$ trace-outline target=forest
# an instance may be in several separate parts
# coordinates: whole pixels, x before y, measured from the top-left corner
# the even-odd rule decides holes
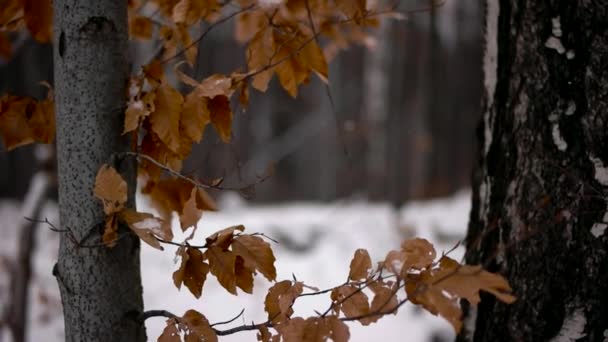
[[[4,0],[0,5],[0,232],[0,341],[374,341],[608,341],[608,207],[604,192],[608,184],[608,150],[606,144],[608,41],[606,37],[608,3],[516,0],[455,1],[451,0],[113,0],[94,2],[74,0]]]

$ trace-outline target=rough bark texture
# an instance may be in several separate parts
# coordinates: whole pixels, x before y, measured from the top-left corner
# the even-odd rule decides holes
[[[104,215],[100,201],[94,198],[92,190],[97,172],[102,163],[112,163],[128,181],[130,190],[134,189],[134,168],[125,162],[112,161],[112,154],[128,149],[128,141],[121,137],[128,71],[127,46],[127,2],[123,0],[90,1],[72,0],[54,0],[54,56],[57,117],[57,146],[61,228],[71,231],[63,234],[60,244],[59,259],[54,271],[58,281],[64,310],[66,341],[145,341],[144,326],[136,319],[143,307],[139,257],[140,242],[131,235],[121,239],[115,247],[110,249],[99,245],[104,223]],[[132,191],[129,195],[131,205],[134,201]]]
[[[467,241],[467,263],[480,263],[507,276],[519,299],[512,305],[503,304],[485,295],[478,307],[469,309],[460,340],[492,341],[605,341],[608,337],[608,236],[606,232],[608,177],[608,47],[608,1],[561,1],[489,0],[486,5],[487,48],[484,63],[486,93],[483,121],[479,127],[480,165],[474,179],[473,206]]]

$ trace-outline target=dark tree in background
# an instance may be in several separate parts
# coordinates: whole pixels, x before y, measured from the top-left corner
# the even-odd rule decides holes
[[[502,304],[489,297],[483,298],[479,306],[469,310],[461,340],[488,341],[605,341],[608,337],[608,237],[606,233],[608,177],[608,17],[608,1],[549,1],[489,0],[486,6],[486,50],[484,65],[486,94],[482,122],[479,127],[480,163],[474,179],[473,206],[467,240],[467,262],[484,264],[508,277],[519,300],[511,305]]]

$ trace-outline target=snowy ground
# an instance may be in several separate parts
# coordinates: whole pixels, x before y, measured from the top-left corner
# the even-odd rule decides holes
[[[371,204],[363,202],[343,201],[330,204],[308,203],[294,203],[282,205],[256,206],[246,205],[236,197],[229,196],[220,202],[220,212],[204,214],[198,229],[198,240],[219,229],[236,224],[244,224],[249,232],[261,232],[284,242],[273,246],[277,260],[278,279],[292,279],[292,274],[307,284],[323,289],[344,282],[352,255],[357,248],[367,248],[374,261],[383,258],[388,250],[397,247],[402,239],[414,236],[424,237],[433,242],[439,251],[450,249],[464,234],[470,208],[470,192],[463,191],[451,197],[434,201],[409,203],[396,214],[388,205]],[[244,315],[225,328],[246,323],[263,321],[266,317],[263,308],[264,295],[270,284],[262,278],[256,279],[253,295],[242,294],[237,297],[230,295],[212,277],[208,277],[201,299],[197,301],[184,287],[180,292],[174,287],[171,276],[176,267],[173,249],[167,248],[164,253],[144,246],[142,253],[142,268],[146,309],[164,309],[179,315],[192,308],[204,313],[211,323],[228,320],[244,309]],[[61,309],[57,286],[51,272],[57,253],[58,236],[42,226],[38,234],[30,307],[29,341],[63,341]],[[405,305],[396,316],[387,317],[368,327],[363,327],[358,323],[350,323],[351,341],[428,341],[433,337],[451,338],[453,333],[448,323],[410,305]],[[4,238],[0,241],[0,310],[6,299],[8,281],[6,263],[14,253],[16,237],[15,225],[19,216],[18,203],[0,202],[0,230]],[[313,315],[315,310],[325,311],[329,304],[329,296],[312,296],[298,300],[294,308],[297,315]],[[151,318],[146,323],[149,339],[154,342],[164,328],[164,318]],[[249,332],[223,337],[220,341],[256,341],[255,332]],[[52,222],[58,222],[55,205],[48,205],[44,214]],[[464,251],[460,248],[451,253],[458,260]],[[5,334],[0,334],[0,341],[10,341]]]

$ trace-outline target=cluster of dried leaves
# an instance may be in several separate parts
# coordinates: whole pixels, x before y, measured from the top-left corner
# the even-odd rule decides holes
[[[183,317],[173,317],[167,320],[167,326],[158,340],[165,342],[181,341],[182,334],[186,341],[193,340],[216,341],[218,335],[247,330],[258,330],[258,340],[266,342],[289,341],[300,341],[321,342],[329,339],[340,342],[349,340],[349,329],[344,321],[357,321],[363,325],[373,324],[386,315],[395,314],[404,303],[409,302],[421,306],[433,314],[442,316],[451,323],[457,333],[462,327],[460,301],[464,299],[475,306],[480,301],[479,292],[483,290],[492,294],[505,303],[512,303],[515,299],[507,282],[502,276],[482,270],[480,266],[462,265],[445,255],[436,260],[436,251],[428,241],[423,239],[411,239],[403,242],[400,249],[391,251],[374,269],[368,252],[362,248],[356,251],[350,265],[348,280],[344,284],[322,291],[295,280],[286,280],[275,283],[268,291],[265,301],[265,310],[268,315],[267,321],[256,324],[245,325],[225,331],[215,329],[201,313],[190,309]],[[293,306],[297,299],[309,295],[328,295],[331,304],[325,312],[307,318],[294,316]],[[181,272],[190,266],[184,266],[184,260],[198,264],[197,270],[192,266],[191,284],[199,290],[198,284],[203,282],[209,270],[200,251],[193,258],[190,254],[193,248],[188,248],[186,253],[182,251],[182,267],[173,275],[177,285],[176,274],[183,280]],[[274,270],[267,255],[273,255],[269,248],[247,248],[254,254],[243,258],[245,265],[247,260],[263,260],[268,268]],[[221,236],[232,237],[234,227],[213,236],[215,242],[223,240]],[[254,267],[270,280],[274,280],[274,275],[269,277],[258,264]],[[232,274],[226,278],[236,281],[236,285],[249,292],[239,285],[239,277]],[[233,253],[239,256],[245,254],[235,249],[235,243],[240,236],[233,240]],[[238,272],[238,262],[230,262],[229,268]],[[255,244],[261,247],[263,240]],[[201,293],[192,291],[197,297]],[[246,283],[252,285],[252,279]]]
[[[327,83],[329,62],[338,51],[353,43],[371,43],[365,29],[378,25],[378,16],[395,14],[388,10],[372,9],[366,0],[240,0],[230,1],[208,0],[128,0],[130,34],[135,39],[158,39],[162,48],[152,61],[144,66],[140,73],[131,77],[128,88],[123,134],[132,134],[133,154],[139,155],[139,175],[146,180],[143,192],[149,195],[160,217],[128,208],[128,184],[113,167],[103,164],[97,175],[93,194],[102,201],[106,216],[102,238],[104,244],[110,248],[125,234],[135,233],[145,243],[162,250],[163,243],[177,245],[181,264],[172,276],[178,290],[183,284],[196,298],[200,298],[209,272],[229,292],[236,295],[238,288],[247,293],[253,292],[253,276],[259,272],[270,281],[276,282],[275,258],[268,242],[259,234],[243,234],[244,226],[229,227],[207,237],[203,246],[190,244],[203,211],[216,209],[215,202],[196,180],[177,176],[194,143],[201,141],[207,125],[211,124],[223,141],[229,142],[232,135],[233,107],[238,104],[245,110],[249,100],[249,86],[264,93],[274,74],[286,92],[295,97],[300,86],[309,82],[313,73]],[[400,249],[391,251],[374,268],[367,250],[357,250],[351,262],[348,281],[334,288],[320,291],[294,279],[277,282],[269,289],[265,302],[268,321],[219,331],[199,312],[190,309],[181,317],[171,317],[158,341],[216,341],[218,336],[245,330],[257,330],[260,341],[347,341],[350,332],[344,321],[357,321],[364,325],[372,324],[385,315],[395,314],[400,306],[409,301],[447,319],[457,332],[461,327],[460,299],[478,304],[480,290],[489,292],[505,303],[514,301],[509,285],[502,276],[482,270],[480,266],[462,265],[445,255],[436,260],[436,252],[428,241],[421,239],[403,241]],[[49,91],[48,97],[41,101],[23,97],[5,95],[0,100],[0,133],[8,150],[33,142],[51,143],[54,137],[53,93]],[[236,39],[245,44],[246,71],[236,71],[229,75],[215,74],[198,81],[179,69],[184,61],[192,67],[197,59],[197,45],[213,27],[234,18]],[[25,25],[37,41],[50,42],[52,10],[50,0],[7,0],[0,9],[0,57],[7,59],[12,55],[10,34]],[[330,308],[314,317],[294,317],[293,303],[303,296],[329,294]],[[193,227],[191,235],[181,243],[174,242],[170,223],[173,213],[177,212],[183,232]],[[170,83],[167,72],[173,72],[188,90],[183,93]],[[201,22],[208,28],[201,32]]]

